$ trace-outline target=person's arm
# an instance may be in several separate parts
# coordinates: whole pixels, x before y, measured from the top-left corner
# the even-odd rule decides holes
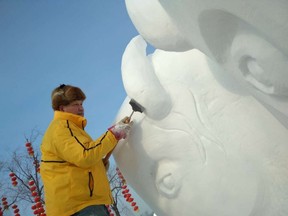
[[[81,131],[69,129],[65,128],[66,129],[62,129],[55,133],[54,141],[56,152],[57,150],[56,154],[64,160],[75,165],[83,168],[92,166],[100,160],[109,152],[115,147],[118,141],[115,137],[112,132],[108,131],[106,132],[96,140],[94,141],[87,135]]]
[[[111,131],[117,140],[124,139],[128,136],[131,129],[131,127],[133,124],[133,123],[130,118],[131,117],[126,117],[124,118],[116,124],[109,128],[108,130]],[[103,160],[104,165],[108,167],[109,169],[109,160],[115,147],[105,156],[105,157]],[[107,168],[106,169],[107,171]]]

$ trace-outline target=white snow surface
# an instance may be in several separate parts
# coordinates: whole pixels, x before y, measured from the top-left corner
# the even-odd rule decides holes
[[[122,64],[122,77],[127,96],[116,118],[116,122],[132,112],[129,101],[132,97],[145,108],[143,113],[136,112],[133,116],[134,123],[129,138],[119,143],[114,153],[115,160],[128,182],[153,210],[160,216],[288,216],[288,45],[288,1],[272,0],[209,0],[205,1],[189,0],[144,0],[125,0],[129,15],[139,33],[128,45],[123,55]],[[155,52],[149,55],[146,54],[146,41],[155,47]]]

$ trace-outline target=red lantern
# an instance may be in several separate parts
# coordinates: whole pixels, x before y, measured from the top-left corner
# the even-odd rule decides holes
[[[42,207],[42,203],[41,202],[37,202],[36,205],[37,209],[38,208]]]
[[[125,194],[124,193],[124,198],[128,198],[131,197],[131,194],[129,193]]]
[[[16,175],[12,172],[8,175],[11,177],[15,176]]]
[[[36,183],[32,180],[31,180],[27,183],[31,186],[35,184]]]
[[[133,210],[136,211],[140,210],[139,209],[138,205],[137,207],[136,205]]]
[[[36,186],[32,186],[30,189],[31,193],[32,192],[36,190]]]
[[[36,203],[40,201],[40,197],[38,196],[37,195],[34,199],[34,200]]]
[[[15,203],[12,207],[14,209],[16,209],[18,207]]]
[[[132,207],[136,205],[136,202],[132,202],[131,205]]]
[[[31,195],[34,197],[35,197],[39,194],[35,191],[33,191]]]
[[[33,151],[33,147],[29,146],[28,148],[27,146],[27,151],[29,152]]]
[[[134,200],[133,198],[129,197],[125,199],[127,200],[126,201],[130,203],[131,202]]]
[[[128,193],[129,191],[129,189],[126,189],[122,191],[122,194]]]
[[[39,213],[44,213],[44,208],[42,207],[41,206],[38,210]]]
[[[30,147],[31,145],[30,141],[29,143],[28,141],[25,145],[26,147]]]

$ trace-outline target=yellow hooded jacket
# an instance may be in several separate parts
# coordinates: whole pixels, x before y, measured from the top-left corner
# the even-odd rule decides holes
[[[116,146],[117,141],[112,133],[108,131],[95,141],[83,130],[86,125],[86,118],[69,113],[59,111],[55,111],[54,118],[50,124],[43,138],[41,149],[42,156],[41,161],[41,176],[44,186],[46,212],[48,216],[69,216],[90,205],[107,204],[111,204],[113,200],[111,193],[109,182],[106,175],[106,171],[101,159]]]

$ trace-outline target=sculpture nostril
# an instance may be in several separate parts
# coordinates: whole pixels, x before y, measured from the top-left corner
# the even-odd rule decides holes
[[[253,86],[263,92],[267,94],[275,94],[275,89],[273,85],[269,80],[265,78],[265,72],[263,68],[258,64],[257,60],[249,56],[246,56],[241,58],[239,65],[240,70],[242,73],[245,80]]]
[[[244,80],[258,90],[263,93],[267,95],[274,96],[288,96],[288,89],[287,80],[288,76],[287,71],[288,64],[287,57],[279,50],[266,38],[262,38],[255,32],[248,32],[249,28],[245,27],[248,29],[242,29],[241,33],[234,37],[229,53],[230,57],[227,58],[227,65],[231,64],[236,67],[235,69],[235,73],[237,77]]]
[[[161,194],[167,198],[171,199],[177,197],[179,191],[181,187],[181,182],[179,181],[180,177],[180,175],[177,171],[179,170],[179,168],[176,161],[166,160],[168,159],[164,159],[160,161],[159,161],[157,170],[156,171],[156,187],[160,194]]]
[[[248,58],[246,61],[247,65],[247,67],[250,73],[256,76],[261,76],[264,72],[262,68],[258,65],[257,60],[252,58]]]
[[[170,173],[168,176],[166,176],[163,180],[163,184],[166,188],[173,189],[175,185],[173,178]]]

